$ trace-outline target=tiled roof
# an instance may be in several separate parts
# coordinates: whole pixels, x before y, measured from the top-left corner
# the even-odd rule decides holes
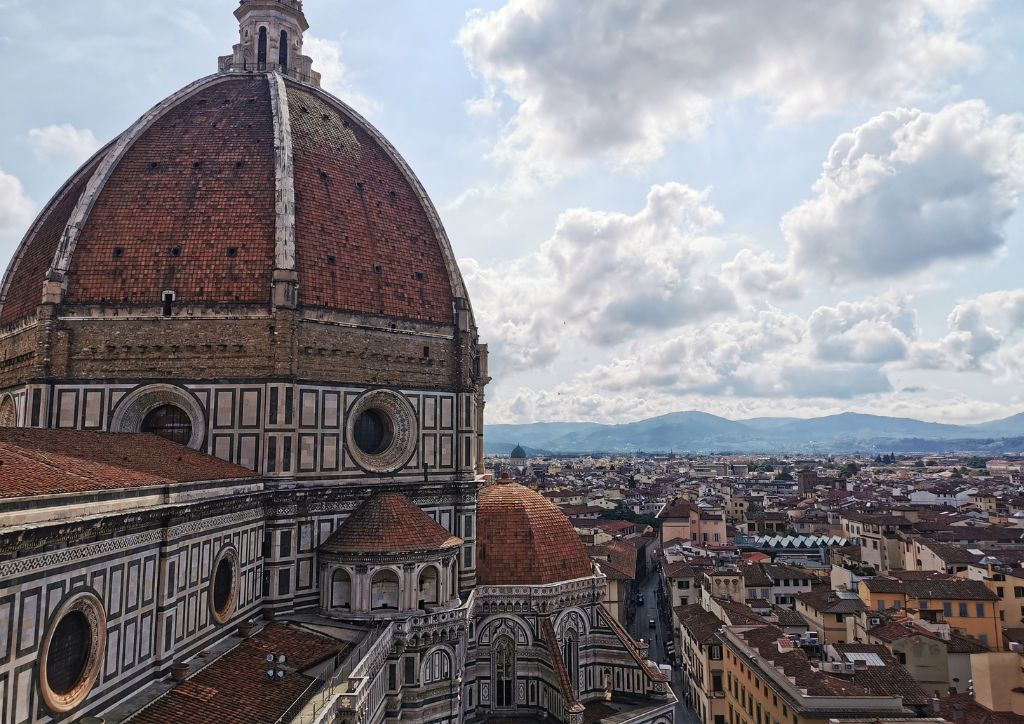
[[[217,722],[221,724],[271,724],[279,720],[294,703],[310,693],[308,689],[315,679],[301,672],[342,652],[347,647],[344,643],[333,638],[279,623],[271,623],[265,628],[163,695],[128,721],[134,724],[188,724],[194,722]],[[266,656],[270,653],[287,657],[284,666],[287,675],[280,679],[268,679]]]
[[[44,280],[68,221],[86,186],[109,147],[101,150],[71,177],[43,210],[27,236],[20,250],[22,256],[13,259],[7,272],[10,276],[9,288],[0,313],[0,324],[5,324],[32,314],[39,304]]]
[[[689,518],[692,507],[690,503],[683,499],[678,499],[668,504],[658,513],[658,519],[674,518]]]
[[[938,578],[923,580],[907,580],[903,581],[887,577],[878,577],[863,579],[864,584],[872,593],[904,593],[909,597],[920,600],[946,599],[959,600],[999,600],[998,596],[980,581],[951,576],[946,578]]]
[[[368,499],[350,514],[334,533],[318,546],[318,551],[336,553],[395,553],[437,549],[458,546],[463,540],[451,534],[401,493],[377,493]]]
[[[118,162],[89,213],[73,255],[66,296],[67,302],[159,303],[161,289],[174,289],[177,301],[264,303],[269,300],[275,241],[275,190],[273,122],[269,86],[264,76],[239,76],[217,82],[174,106],[141,135]],[[234,257],[227,254],[228,246],[236,250]]]
[[[994,712],[977,703],[970,693],[958,693],[940,699],[940,715],[949,722],[956,722],[960,724],[1024,724],[1024,716],[1018,715],[1010,711]]]
[[[866,696],[870,693],[862,686],[852,681],[822,672],[813,667],[807,655],[802,649],[796,648],[784,653],[779,651],[777,641],[785,636],[785,632],[774,626],[759,626],[736,632],[752,648],[757,651],[765,662],[765,666],[772,665],[783,672],[785,676],[793,678],[798,688],[807,690],[809,696]]]
[[[94,204],[88,210],[70,260],[64,302],[159,305],[162,290],[175,290],[176,302],[263,305],[269,303],[275,265],[276,205],[274,108],[267,74],[223,74],[168,104],[131,142],[103,180]],[[448,324],[452,323],[457,271],[448,272],[447,243],[431,221],[433,212],[422,191],[392,150],[356,113],[325,95],[288,79],[286,87],[293,155],[295,255],[300,305]],[[81,169],[45,209],[14,258],[9,292],[0,314],[0,325],[30,315],[41,302],[43,280],[75,207],[97,169],[102,154]]]
[[[340,309],[437,322],[451,322],[453,315],[453,294],[439,239],[431,226],[427,212],[417,192],[395,162],[353,114],[311,90],[289,81],[287,93],[292,122],[296,207],[296,265],[299,272],[299,300],[301,305]]]
[[[689,604],[675,607],[674,611],[681,624],[693,639],[702,644],[712,640],[724,623],[716,616],[698,604]]]
[[[929,696],[921,686],[897,660],[885,646],[866,644],[835,644],[834,647],[839,654],[869,654],[881,660],[882,666],[872,665],[858,666],[852,680],[873,694],[880,695],[894,695],[903,697],[904,704],[912,706],[921,706],[928,703]],[[859,659],[855,656],[846,656],[847,660],[856,663]]]
[[[477,575],[479,583],[486,585],[546,584],[591,576],[592,572],[589,556],[571,524],[558,508],[538,493],[516,483],[499,483],[486,486],[480,491],[477,524]]]
[[[855,595],[848,597],[841,597],[830,589],[800,593],[796,595],[796,599],[810,608],[823,613],[856,613],[865,609],[865,604]]]
[[[0,428],[0,498],[84,492],[225,479],[252,479],[255,475],[251,470],[190,449],[154,435],[23,428]]]

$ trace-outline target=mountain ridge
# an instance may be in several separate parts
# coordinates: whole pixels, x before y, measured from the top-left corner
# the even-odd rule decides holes
[[[628,423],[556,422],[485,425],[485,444],[488,453],[507,452],[518,443],[532,453],[646,452],[840,452],[863,451],[938,452],[947,446],[950,451],[986,451],[996,455],[1021,450],[1019,438],[1024,438],[1024,412],[985,422],[964,425],[923,421],[912,418],[846,412],[810,418],[768,417],[734,420],[704,412],[690,410],[670,413]]]

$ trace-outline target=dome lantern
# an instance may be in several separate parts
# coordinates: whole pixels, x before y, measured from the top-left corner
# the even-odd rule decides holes
[[[312,70],[312,59],[302,54],[304,32],[310,28],[303,11],[301,0],[242,0],[234,13],[239,22],[239,43],[234,46],[232,55],[220,56],[218,66],[220,72],[277,71],[314,86],[320,86],[320,74]]]

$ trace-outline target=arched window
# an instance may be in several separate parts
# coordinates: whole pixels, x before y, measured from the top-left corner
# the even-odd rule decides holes
[[[494,674],[493,678],[494,686],[494,707],[502,709],[513,708],[515,701],[515,643],[510,637],[502,636],[497,639],[494,646],[492,663]]]
[[[338,569],[332,574],[331,587],[331,607],[336,608],[351,609],[351,578],[348,572],[343,569]]]
[[[427,655],[424,662],[423,675],[423,680],[426,684],[449,680],[451,676],[452,665],[451,664],[451,658],[447,652],[442,649],[437,649]]]
[[[288,33],[283,29],[280,34],[279,51],[279,66],[282,72],[287,72],[288,68],[289,53],[288,42]]]
[[[267,31],[266,27],[261,27],[259,31],[257,51],[257,69],[261,71],[266,70],[267,54]]]
[[[449,568],[449,598],[453,600],[458,596],[458,572],[456,563],[454,559]]]
[[[429,604],[435,604],[439,603],[440,585],[438,570],[435,566],[426,566],[420,573],[418,586],[419,594],[419,606],[422,608]]]
[[[563,645],[563,661],[573,691],[578,694],[579,690],[578,659],[578,640],[575,632],[571,632],[566,633]]]
[[[399,597],[399,580],[397,574],[390,570],[382,570],[375,573],[371,581],[371,609],[397,609]]]
[[[180,444],[187,445],[192,437],[192,424],[187,412],[174,405],[167,404],[159,406],[148,413],[143,420],[141,427],[141,432],[151,433]]]

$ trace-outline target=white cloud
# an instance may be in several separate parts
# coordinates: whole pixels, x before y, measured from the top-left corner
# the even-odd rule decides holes
[[[794,274],[823,275],[838,283],[901,276],[925,268],[938,261],[991,254],[1005,245],[1004,223],[1017,207],[1024,180],[1024,116],[993,115],[982,101],[971,101],[949,106],[936,113],[902,109],[881,114],[836,140],[814,187],[817,195],[784,216],[781,227],[790,245],[790,262]]]
[[[906,359],[911,342],[917,337],[914,313],[907,298],[892,299],[873,298],[857,302],[842,302],[834,307],[819,307],[808,318],[808,331],[818,359],[827,361],[881,364]]]
[[[675,182],[651,188],[644,208],[633,215],[576,208],[561,213],[554,233],[535,254],[488,269],[469,259],[461,263],[482,329],[495,345],[495,361],[521,369],[550,363],[567,337],[603,346],[615,345],[647,332],[667,330],[735,308],[736,302],[731,287],[713,272],[700,270],[710,251],[721,243],[709,231],[722,221],[720,213],[707,203],[706,194]]]
[[[88,129],[78,129],[67,123],[29,130],[29,139],[33,151],[39,159],[46,161],[56,161],[80,164],[92,156],[99,149],[100,144],[93,132]]]
[[[360,114],[370,116],[381,110],[381,104],[377,101],[357,90],[349,77],[349,72],[342,60],[342,50],[339,42],[306,34],[303,40],[303,54],[313,58],[313,70],[321,74],[321,86],[326,90],[354,108]]]
[[[1021,349],[1021,344],[1011,345],[1012,341],[1024,331],[1024,289],[988,293],[959,302],[948,316],[949,333],[939,340],[916,345],[911,356],[911,365],[926,369],[947,369],[961,371],[983,370],[993,375],[1001,382],[1009,381],[1020,368],[1020,364],[1012,356]]]
[[[31,222],[37,210],[36,204],[26,193],[19,179],[0,170],[0,237],[12,237],[22,234]]]
[[[712,0],[629,2],[621,0],[510,0],[496,12],[471,12],[458,38],[468,62],[483,78],[485,94],[471,109],[492,112],[495,88],[511,100],[516,109],[494,151],[497,158],[515,164],[522,175],[551,181],[599,157],[619,165],[645,164],[659,157],[670,140],[702,131],[717,100],[749,97],[762,101],[777,115],[791,120],[831,112],[856,100],[907,102],[936,92],[945,73],[975,61],[979,52],[963,39],[963,21],[979,3],[936,0],[837,0],[823,13],[819,3],[808,0],[737,0],[723,4]]]

